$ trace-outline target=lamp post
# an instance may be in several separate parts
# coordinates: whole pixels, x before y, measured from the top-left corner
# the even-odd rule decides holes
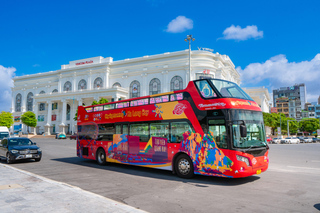
[[[187,35],[187,37],[185,39],[186,42],[189,42],[189,81],[186,82],[192,81],[191,80],[191,41],[193,41],[196,39],[191,36],[193,35]]]

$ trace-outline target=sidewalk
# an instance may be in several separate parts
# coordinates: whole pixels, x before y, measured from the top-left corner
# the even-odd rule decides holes
[[[0,164],[0,213],[19,212],[57,212],[61,213],[70,212],[101,212],[140,213],[144,211],[135,208],[112,200],[104,197],[81,189],[64,183],[51,180],[4,164]]]

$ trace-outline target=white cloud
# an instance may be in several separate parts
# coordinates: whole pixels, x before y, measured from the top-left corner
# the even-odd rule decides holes
[[[246,40],[253,38],[258,39],[263,37],[263,31],[258,31],[257,25],[256,27],[255,25],[244,27],[246,28],[241,28],[238,24],[238,26],[231,25],[230,27],[225,29],[223,33],[224,37],[221,39],[232,40],[239,40],[237,41]]]
[[[173,33],[180,33],[190,29],[193,29],[193,22],[192,20],[187,18],[184,16],[178,16],[178,17],[174,19],[169,23],[167,27],[166,32]]]
[[[8,111],[9,113],[11,106],[11,98],[12,100],[11,93],[11,87],[13,87],[13,82],[12,78],[14,77],[16,69],[13,67],[6,68],[1,65],[0,66],[0,77],[1,75],[0,82],[0,112],[3,111]]]
[[[253,63],[249,65],[243,69],[241,67],[237,67],[238,72],[241,74],[242,80],[242,84],[258,84],[263,81],[268,80],[271,84],[267,86],[271,89],[277,89],[281,87],[285,87],[292,86],[297,83],[305,83],[307,91],[307,100],[310,102],[316,101],[317,97],[319,97],[320,93],[320,52],[313,59],[309,61],[295,62],[288,62],[288,61],[285,55],[279,55],[272,57],[268,60],[262,63]]]

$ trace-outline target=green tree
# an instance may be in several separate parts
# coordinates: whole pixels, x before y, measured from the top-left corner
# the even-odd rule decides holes
[[[319,129],[319,120],[314,118],[309,118],[311,119],[305,119],[300,121],[299,123],[299,127],[301,131],[305,132],[309,132],[311,134],[318,129]]]
[[[290,134],[296,134],[298,131],[299,127],[299,123],[293,118],[287,118],[288,121],[289,119],[289,128]]]
[[[96,105],[101,104],[108,103],[108,100],[104,98],[102,98],[98,101],[94,100],[91,105]]]
[[[10,128],[13,124],[14,123],[12,113],[3,111],[0,114],[0,126],[7,126],[5,127]]]
[[[22,123],[28,126],[29,127],[36,127],[37,123],[37,121],[36,117],[34,113],[30,111],[29,111],[25,112],[25,113],[21,115],[21,119]],[[29,129],[28,127],[28,131],[29,133]]]
[[[75,121],[77,121],[78,114],[78,110],[77,108],[75,115],[73,119]]]
[[[277,122],[279,119],[279,115],[275,113],[267,113],[263,112],[263,117],[265,126],[267,126],[271,128],[272,132],[273,135],[274,133],[274,132],[277,128],[279,126]]]

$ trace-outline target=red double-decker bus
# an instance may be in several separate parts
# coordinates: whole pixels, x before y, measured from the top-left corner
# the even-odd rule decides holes
[[[111,162],[162,169],[171,170],[179,176],[185,178],[190,178],[196,174],[234,178],[250,176],[267,170],[269,161],[268,150],[262,113],[260,107],[236,84],[228,81],[213,79],[202,79],[194,81],[190,81],[186,89],[177,91],[124,100],[93,106],[78,106],[78,130],[77,155],[82,158],[96,160],[100,164]]]

